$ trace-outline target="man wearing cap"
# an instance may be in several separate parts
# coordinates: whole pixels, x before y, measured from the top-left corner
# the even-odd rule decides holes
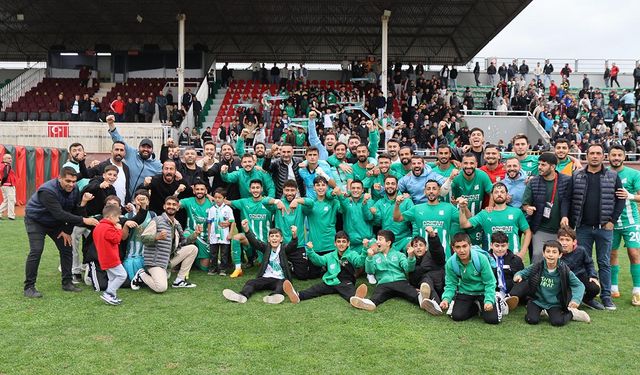
[[[146,177],[153,176],[160,173],[162,167],[160,161],[156,159],[153,153],[153,144],[151,140],[146,138],[141,141],[137,150],[133,147],[127,144],[117,130],[115,124],[115,118],[112,114],[106,117],[109,128],[109,132],[114,142],[118,141],[124,143],[126,149],[125,162],[129,168],[130,176],[128,183],[130,192],[135,191],[137,186],[143,183]]]

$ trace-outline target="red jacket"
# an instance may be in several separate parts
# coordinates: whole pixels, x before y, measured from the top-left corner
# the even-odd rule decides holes
[[[480,168],[479,169],[487,173],[490,178],[491,182],[495,184],[497,182],[504,180],[506,173],[506,172],[502,163],[498,163],[498,165],[496,169],[492,171],[488,169],[487,165],[485,165]]]
[[[611,69],[610,74],[611,77],[617,77],[617,76],[619,72],[619,68],[617,66],[613,66]]]
[[[102,219],[93,231],[93,238],[97,253],[101,269],[106,270],[122,264],[119,256],[119,245],[121,241],[122,231],[116,228],[112,222],[106,219]]]
[[[0,163],[0,185],[5,186],[16,186],[17,182],[17,179],[15,173],[11,167],[11,165],[9,164],[4,163]],[[7,173],[8,170],[8,175]],[[4,175],[7,174],[6,176]]]

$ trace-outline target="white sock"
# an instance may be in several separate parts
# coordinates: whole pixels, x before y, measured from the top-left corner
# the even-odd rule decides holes
[[[619,292],[619,290],[618,285],[611,285],[611,292]]]
[[[174,283],[179,283],[183,281],[184,280],[178,277],[176,277],[176,280],[175,278]]]
[[[632,294],[640,294],[640,287],[633,287],[632,292]]]
[[[241,269],[241,265],[240,264],[236,264],[235,267],[236,270]]]

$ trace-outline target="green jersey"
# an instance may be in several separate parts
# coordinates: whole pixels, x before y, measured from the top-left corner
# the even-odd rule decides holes
[[[631,226],[635,226],[640,224],[640,217],[638,213],[638,207],[636,201],[625,200],[625,207],[620,216],[614,228],[619,229]],[[640,190],[640,171],[627,167],[623,167],[623,169],[617,173],[625,190],[634,195]]]
[[[490,212],[483,210],[468,220],[473,227],[482,226],[486,236],[484,245],[486,250],[488,250],[488,245],[492,234],[498,231],[504,232],[507,236],[509,240],[509,247],[516,255],[520,250],[520,232],[529,229],[529,225],[522,210],[507,205],[504,210],[500,210],[494,209]]]
[[[412,223],[414,236],[418,235],[427,238],[426,228],[430,226],[436,231],[444,249],[447,259],[450,255],[450,240],[459,230],[459,211],[452,203],[442,202],[434,205],[427,203],[418,204],[402,212],[404,220]]]
[[[316,266],[326,268],[326,271],[322,277],[323,282],[328,285],[333,286],[338,285],[342,282],[339,277],[343,267],[347,266],[350,264],[356,269],[364,267],[366,255],[352,250],[348,248],[340,255],[337,249],[320,256],[313,249],[309,248],[306,252],[308,259]]]
[[[263,192],[264,196],[275,197],[275,186],[271,176],[267,173],[254,168],[249,173],[243,169],[236,170],[230,173],[221,173],[222,180],[229,183],[234,183],[238,185],[241,198],[251,198],[250,187],[250,182],[253,180],[258,180],[262,181],[263,187]]]
[[[524,159],[520,161],[521,169],[526,176],[538,175],[539,155],[534,155],[528,154]],[[504,160],[516,157],[516,154],[511,152],[504,152],[500,154]]]
[[[334,243],[336,231],[336,219],[340,206],[338,200],[331,197],[326,197],[322,200],[313,200],[312,205],[308,206],[303,206],[303,212],[307,219],[308,224],[307,241],[311,241],[314,246],[314,250],[318,253],[324,253],[335,249]]]
[[[294,146],[298,147],[302,147],[305,145],[306,137],[306,133],[302,132],[300,132],[295,128],[294,127],[293,132],[295,139],[295,144]]]
[[[473,216],[481,210],[483,201],[486,195],[490,193],[493,185],[488,175],[482,170],[476,169],[473,177],[470,181],[465,178],[464,172],[455,177],[452,182],[451,189],[452,198],[462,197],[468,199],[468,207]],[[483,237],[482,228],[472,228],[467,230],[467,232],[470,236],[473,244],[481,246]]]
[[[275,227],[280,229],[282,231],[285,244],[290,242],[292,238],[292,235],[290,227],[294,224],[298,229],[298,233],[301,234],[304,227],[304,221],[303,206],[311,206],[314,202],[308,198],[304,198],[304,203],[300,204],[293,210],[290,209],[290,202],[285,199],[281,199],[287,210],[284,213],[276,208],[274,216],[275,218]],[[304,236],[298,234],[298,247],[305,247]],[[275,207],[275,205],[271,205],[269,206]]]
[[[399,222],[393,221],[393,214],[395,206],[395,199],[389,199],[386,195],[374,204],[376,212],[373,216],[374,220],[373,223],[385,230],[389,230],[393,232],[397,241],[412,235],[411,228],[408,221]],[[408,211],[413,205],[412,199],[406,199],[399,205],[400,212]]]
[[[393,163],[389,171],[399,179],[405,176],[406,174],[411,172],[410,163],[409,165],[409,169],[407,170],[405,169],[403,164],[401,163]]]
[[[351,198],[347,198],[341,195],[337,198],[340,203],[340,208],[343,215],[344,231],[349,234],[352,249],[356,250],[362,248],[362,243],[363,239],[373,237],[373,232],[372,225],[373,217],[370,208],[374,205],[371,199],[364,203],[364,200],[361,196],[359,200],[355,201]]]
[[[185,233],[187,236],[194,231],[197,225],[201,225],[203,230],[197,239],[205,244],[209,244],[207,230],[208,211],[213,205],[210,200],[205,198],[202,204],[198,203],[195,197],[191,197],[189,198],[180,199],[180,208],[186,212],[187,217],[187,221],[185,229]]]
[[[242,219],[247,219],[250,230],[254,233],[257,239],[264,242],[268,242],[268,233],[271,228],[271,224],[273,213],[276,210],[272,208],[267,204],[269,198],[261,198],[257,201],[252,198],[243,198],[237,200],[231,201],[230,204],[232,207],[240,210]]]
[[[428,165],[432,168],[433,172],[434,172],[446,178],[448,178],[455,169],[456,169],[454,165],[451,163],[447,169],[441,169],[439,165],[437,163],[433,162],[432,163],[428,163]],[[451,192],[445,196],[440,198],[442,202],[450,202],[451,200]]]
[[[407,274],[415,270],[416,260],[415,256],[408,257],[403,253],[396,251],[390,251],[386,254],[382,253],[377,253],[372,256],[367,256],[365,263],[365,270],[367,274],[373,274],[377,280],[378,285],[398,281],[403,281],[407,280],[406,274]]]
[[[236,153],[240,159],[241,159],[244,154],[246,153],[245,146],[245,142],[244,138],[240,137],[239,136],[236,142],[235,149]],[[256,165],[262,167],[264,163],[265,158],[256,157]]]

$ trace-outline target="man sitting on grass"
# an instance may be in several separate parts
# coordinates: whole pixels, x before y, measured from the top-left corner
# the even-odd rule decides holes
[[[248,219],[243,219],[241,224],[249,244],[255,249],[263,254],[263,260],[258,271],[257,277],[246,282],[242,290],[238,293],[228,289],[223,289],[223,295],[227,300],[239,303],[246,303],[248,298],[256,291],[265,290],[269,290],[273,292],[269,295],[264,297],[263,302],[270,304],[278,304],[284,301],[283,281],[291,279],[291,276],[286,254],[296,250],[298,242],[297,233],[297,227],[293,226],[291,228],[292,240],[282,249],[283,237],[281,230],[277,228],[270,229],[268,235],[268,244],[257,239],[255,235],[250,229]]]
[[[363,246],[367,251],[367,258],[365,262],[365,273],[374,275],[378,284],[371,298],[367,299],[356,296],[350,298],[351,305],[359,309],[372,311],[387,300],[394,297],[401,297],[416,305],[420,306],[426,310],[423,296],[429,296],[431,292],[428,284],[422,283],[420,293],[407,281],[406,274],[414,270],[416,261],[413,248],[409,247],[406,255],[398,251],[389,252],[395,240],[393,232],[386,230],[380,230],[377,234],[377,242],[363,240]]]
[[[313,249],[313,243],[308,241],[306,254],[310,262],[317,266],[327,268],[322,278],[323,282],[297,293],[289,280],[285,280],[283,286],[285,292],[293,304],[297,304],[302,300],[310,299],[325,295],[334,294],[338,294],[344,299],[349,301],[354,295],[361,298],[365,297],[367,293],[367,287],[365,283],[356,289],[355,285],[356,279],[355,275],[356,269],[364,267],[365,261],[365,256],[359,252],[350,249],[350,239],[346,232],[340,230],[335,236],[335,250],[323,255],[318,255]]]

